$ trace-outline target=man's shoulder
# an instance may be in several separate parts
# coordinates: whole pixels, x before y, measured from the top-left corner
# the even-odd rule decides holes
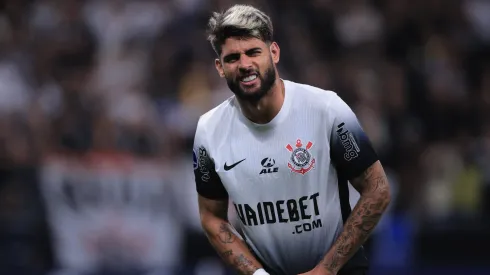
[[[198,123],[197,129],[198,131],[206,129],[207,130],[213,129],[221,125],[222,125],[224,119],[229,119],[231,114],[233,113],[236,106],[235,103],[235,98],[236,97],[232,96],[215,107],[200,116]]]
[[[291,81],[287,81],[290,86],[294,92],[294,101],[301,101],[305,102],[312,107],[317,106],[323,108],[327,107],[339,96],[335,91],[321,88],[307,84],[293,82]]]

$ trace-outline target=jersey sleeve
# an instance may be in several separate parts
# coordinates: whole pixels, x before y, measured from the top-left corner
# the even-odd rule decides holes
[[[336,94],[330,105],[333,117],[333,121],[330,139],[331,155],[331,159],[337,170],[340,177],[349,180],[358,176],[378,160],[378,156],[373,147],[370,141],[359,122],[356,115],[348,105]]]
[[[193,165],[196,187],[198,194],[209,199],[220,200],[228,198],[228,194],[220,179],[218,174],[216,172],[213,160],[209,153],[209,149],[203,131],[200,130],[198,125],[195,136],[193,150]]]

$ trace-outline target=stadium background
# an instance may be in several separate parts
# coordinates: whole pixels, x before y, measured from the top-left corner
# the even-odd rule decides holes
[[[239,2],[230,0],[98,0],[2,0],[0,17],[0,274],[226,274],[200,230],[192,172],[191,147],[197,117],[231,95],[224,81],[218,78],[213,65],[214,54],[205,37],[204,28],[211,11],[223,9]],[[379,153],[389,175],[396,198],[367,246],[373,267],[371,274],[490,274],[490,98],[490,0],[297,0],[239,1],[254,4],[271,14],[275,28],[275,36],[282,50],[280,69],[283,78],[336,91],[352,106]]]

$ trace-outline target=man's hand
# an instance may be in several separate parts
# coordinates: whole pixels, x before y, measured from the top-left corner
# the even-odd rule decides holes
[[[336,274],[329,271],[319,266],[317,266],[312,270],[305,273],[299,274],[297,275],[336,275]]]

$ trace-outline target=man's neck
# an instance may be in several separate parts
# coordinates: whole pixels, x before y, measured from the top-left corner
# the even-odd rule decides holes
[[[238,99],[242,111],[245,117],[251,121],[258,124],[264,124],[268,123],[278,114],[282,107],[284,100],[285,96],[284,85],[283,80],[277,77],[275,82],[270,91],[262,98],[258,102],[253,102],[241,100]]]

